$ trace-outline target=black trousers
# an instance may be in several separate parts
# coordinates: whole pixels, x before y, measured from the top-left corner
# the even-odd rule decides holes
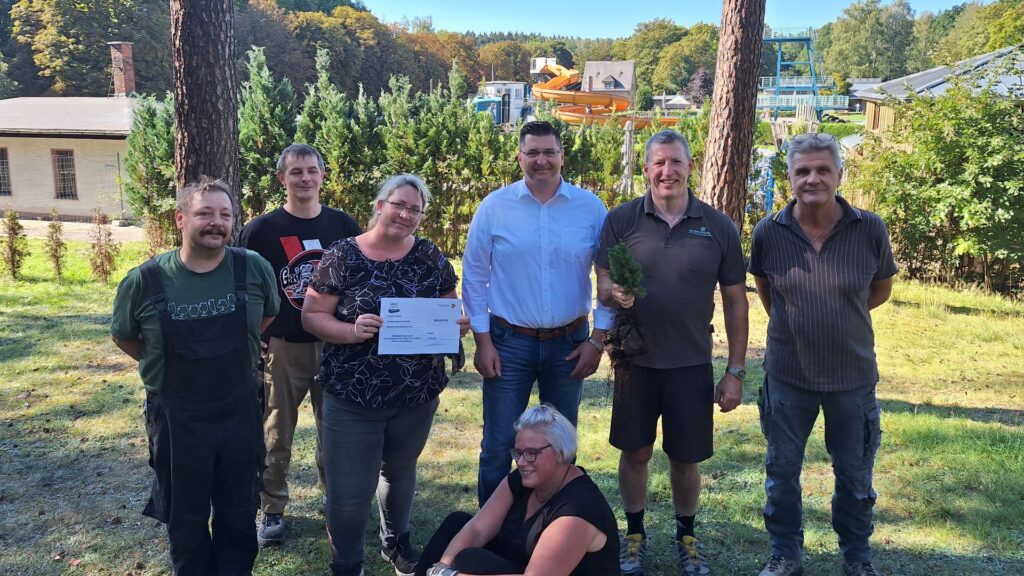
[[[175,576],[250,576],[258,550],[255,522],[259,491],[260,451],[254,439],[261,439],[258,399],[251,396],[236,399],[218,406],[193,407],[168,405],[153,395],[147,399],[146,420],[152,466],[155,474],[152,498],[144,514],[166,522]]]
[[[452,562],[452,568],[460,572],[483,575],[497,575],[522,572],[524,568],[516,565],[486,547],[482,548],[468,548],[461,551]],[[435,532],[423,550],[415,572],[416,576],[425,576],[426,572],[433,564],[438,562],[450,543],[458,533],[472,518],[470,514],[463,512],[454,512],[449,514]]]

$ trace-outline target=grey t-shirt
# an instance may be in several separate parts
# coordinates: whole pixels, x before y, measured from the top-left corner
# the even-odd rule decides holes
[[[598,266],[609,270],[608,250],[620,241],[624,241],[643,268],[647,296],[634,302],[639,325],[648,346],[648,352],[634,362],[640,366],[662,369],[694,366],[711,362],[711,324],[714,308],[713,296],[716,285],[729,286],[744,282],[745,274],[738,232],[731,219],[698,199],[689,191],[689,205],[682,219],[673,228],[657,215],[650,194],[618,206],[609,213],[603,228],[596,261]]]
[[[844,213],[817,254],[792,215],[795,200],[779,212],[762,219],[753,231],[749,273],[767,280],[770,286],[771,302],[764,367],[766,372],[783,383],[805,389],[824,392],[849,390],[875,385],[878,379],[872,324],[868,303],[871,283],[891,277],[897,272],[886,227],[879,215],[850,206],[843,198],[837,197]]]

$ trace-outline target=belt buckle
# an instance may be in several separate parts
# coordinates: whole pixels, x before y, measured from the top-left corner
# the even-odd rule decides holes
[[[552,339],[556,337],[555,332],[559,329],[555,328],[556,329],[536,329],[536,338],[539,340],[547,340]]]

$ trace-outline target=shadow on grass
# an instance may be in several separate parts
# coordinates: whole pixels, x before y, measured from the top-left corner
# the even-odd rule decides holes
[[[1022,318],[1024,315],[1020,312],[1011,311],[988,308],[980,308],[964,306],[957,306],[939,303],[924,303],[913,301],[901,300],[894,298],[888,302],[897,307],[929,308],[936,307],[949,313],[955,315],[984,316],[990,316],[1000,318]]]
[[[0,360],[7,361],[31,357],[62,357],[54,351],[54,344],[65,347],[71,342],[98,342],[109,338],[110,315],[76,314],[54,315],[19,311],[0,314],[0,320],[3,324],[0,330]]]
[[[924,414],[954,419],[962,419],[984,423],[999,423],[1014,426],[1021,426],[1024,422],[1024,410],[991,407],[977,408],[933,404],[929,403],[913,403],[900,400],[880,399],[879,404],[884,412],[895,413]],[[1024,374],[1016,374],[1007,377],[1011,382],[1014,377],[1024,382]]]

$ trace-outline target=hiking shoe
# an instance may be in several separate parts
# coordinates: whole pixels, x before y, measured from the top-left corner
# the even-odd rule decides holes
[[[844,562],[843,570],[844,576],[883,576],[883,573],[873,566],[871,561],[865,562]]]
[[[758,575],[761,576],[802,576],[802,566],[801,562],[794,560],[789,560],[777,555],[772,555],[765,566]]]
[[[677,554],[683,574],[687,576],[707,576],[712,573],[706,562],[703,551],[703,545],[695,538],[691,536],[683,536],[681,540],[675,542]]]
[[[623,576],[643,576],[645,572],[644,558],[646,553],[647,541],[645,537],[641,534],[627,534],[620,542],[619,560],[620,564],[620,571]]]
[[[257,538],[259,545],[263,547],[277,545],[281,544],[284,540],[285,529],[283,519],[283,514],[267,513],[263,513],[257,532]]]
[[[410,542],[410,536],[409,532],[405,532],[394,538],[392,542],[389,542],[382,546],[380,552],[382,558],[390,563],[393,567],[397,576],[413,576],[415,572],[418,561],[418,555],[413,552]]]

